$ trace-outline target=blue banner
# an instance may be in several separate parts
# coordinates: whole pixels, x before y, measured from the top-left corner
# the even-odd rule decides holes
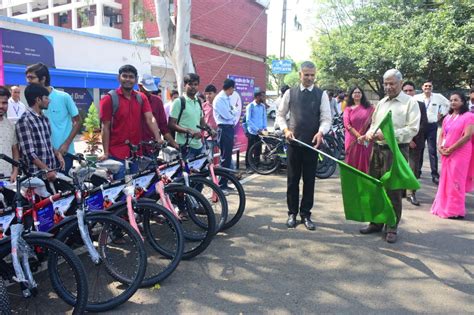
[[[3,63],[8,64],[30,65],[36,63],[41,62],[49,67],[55,67],[55,63],[53,41],[53,37],[0,28],[2,36]]]
[[[272,73],[277,74],[287,74],[291,72],[292,70],[292,61],[290,60],[273,60],[272,63]]]

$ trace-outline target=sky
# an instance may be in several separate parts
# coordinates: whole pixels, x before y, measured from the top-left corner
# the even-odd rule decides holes
[[[314,20],[315,22],[314,0],[287,0],[287,9],[286,48],[286,56],[291,58],[296,61],[303,61],[309,59],[311,51],[309,42],[310,38],[314,33]],[[283,5],[283,0],[270,0],[269,8],[267,11],[268,20],[267,35],[267,55],[275,55],[278,57],[280,53],[281,31],[281,25]],[[294,20],[295,14],[301,26],[301,30],[297,30]]]

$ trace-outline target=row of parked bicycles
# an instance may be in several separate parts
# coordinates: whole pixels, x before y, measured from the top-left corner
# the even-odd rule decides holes
[[[275,172],[281,168],[286,167],[287,161],[287,153],[288,143],[282,131],[276,131],[271,134],[259,134],[260,140],[255,143],[249,148],[248,161],[251,168],[254,172],[264,175],[267,175]],[[344,143],[344,128],[342,114],[334,117],[331,129],[323,138],[323,142],[319,149],[325,153],[339,160],[344,160],[345,156]],[[320,154],[318,158],[318,164],[315,176],[321,179],[325,179],[331,177],[334,173],[336,169],[337,163],[333,160],[324,155]]]
[[[188,160],[174,149],[152,142],[129,145],[131,157],[125,161],[126,176],[123,180],[114,181],[112,176],[120,170],[122,163],[112,160],[94,163],[87,161],[80,153],[73,157],[78,161],[68,176],[59,176],[54,183],[44,179],[45,171],[30,173],[26,165],[0,153],[0,158],[18,167],[21,171],[14,184],[5,179],[0,181],[0,314],[19,313],[74,313],[109,311],[129,300],[139,288],[155,286],[169,277],[183,259],[191,259],[206,250],[217,233],[235,225],[243,215],[246,201],[245,191],[234,171],[214,165],[212,154],[203,154]],[[158,151],[177,158],[171,161],[158,158]],[[148,157],[138,155],[140,150],[146,150]],[[130,171],[138,166],[136,174]],[[227,189],[220,188],[224,182]]]

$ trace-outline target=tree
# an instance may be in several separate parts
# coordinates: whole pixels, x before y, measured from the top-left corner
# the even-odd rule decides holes
[[[385,71],[391,68],[398,68],[406,77],[418,83],[426,79],[432,79],[437,90],[447,90],[471,84],[474,72],[472,43],[474,30],[474,4],[467,0],[447,0],[443,3],[423,2],[412,0],[369,0],[366,5],[352,9],[348,8],[345,12],[351,16],[350,23],[329,29],[324,32],[320,31],[318,40],[313,43],[313,58],[316,62],[320,76],[347,85],[351,82],[362,83],[382,97],[384,93],[382,76]]]
[[[154,0],[156,11],[156,18],[160,32],[161,44],[160,50],[163,56],[171,60],[178,84],[179,93],[181,94],[183,89],[182,83],[185,73],[195,72],[190,49],[191,12],[191,0],[177,0],[177,12],[176,17],[170,16],[172,1],[164,0]],[[176,23],[173,23],[173,18],[175,18]]]

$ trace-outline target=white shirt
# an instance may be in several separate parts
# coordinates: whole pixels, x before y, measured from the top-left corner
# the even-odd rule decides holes
[[[20,101],[16,102],[12,99],[14,98],[9,98],[8,103],[8,107],[7,116],[8,118],[11,122],[16,123],[21,116],[22,116],[26,109],[26,106]]]
[[[0,153],[7,155],[8,157],[12,157],[12,146],[17,144],[17,140],[15,132],[15,127],[13,123],[8,119],[7,120],[5,116],[0,122]],[[12,165],[0,159],[0,173],[4,175],[10,177],[12,170]]]
[[[470,100],[469,101],[468,103],[469,111],[474,112],[474,102]]]
[[[423,93],[414,96],[414,99],[421,102],[424,102],[427,110],[428,123],[436,123],[438,120],[438,113],[444,116],[448,113],[450,105],[449,100],[445,98],[442,94],[436,93],[431,93],[431,96],[427,99]]]
[[[401,92],[398,96],[392,99],[387,96],[379,101],[372,116],[372,123],[366,135],[373,135],[388,112],[392,110],[392,120],[395,136],[399,144],[408,144],[418,132],[421,118],[420,108],[417,101],[403,92]],[[386,144],[386,141],[376,142],[380,144]]]
[[[235,109],[235,115],[234,126],[239,122],[242,110],[242,102],[239,93],[234,90],[233,94],[230,96],[230,100],[232,105]]]
[[[167,120],[168,121],[169,121],[169,117],[172,110],[172,108],[174,100],[172,100],[170,101],[165,104],[164,103],[164,108]]]
[[[321,102],[320,111],[320,124],[319,131],[325,134],[330,130],[332,122],[331,110],[327,93],[323,91]],[[287,115],[290,110],[289,108],[290,94],[291,88],[285,92],[282,98],[281,104],[278,108],[277,113],[276,122],[281,129],[282,130],[288,128],[286,119]],[[302,91],[306,88],[300,83],[300,90]],[[313,91],[314,85],[307,88],[309,91]]]

